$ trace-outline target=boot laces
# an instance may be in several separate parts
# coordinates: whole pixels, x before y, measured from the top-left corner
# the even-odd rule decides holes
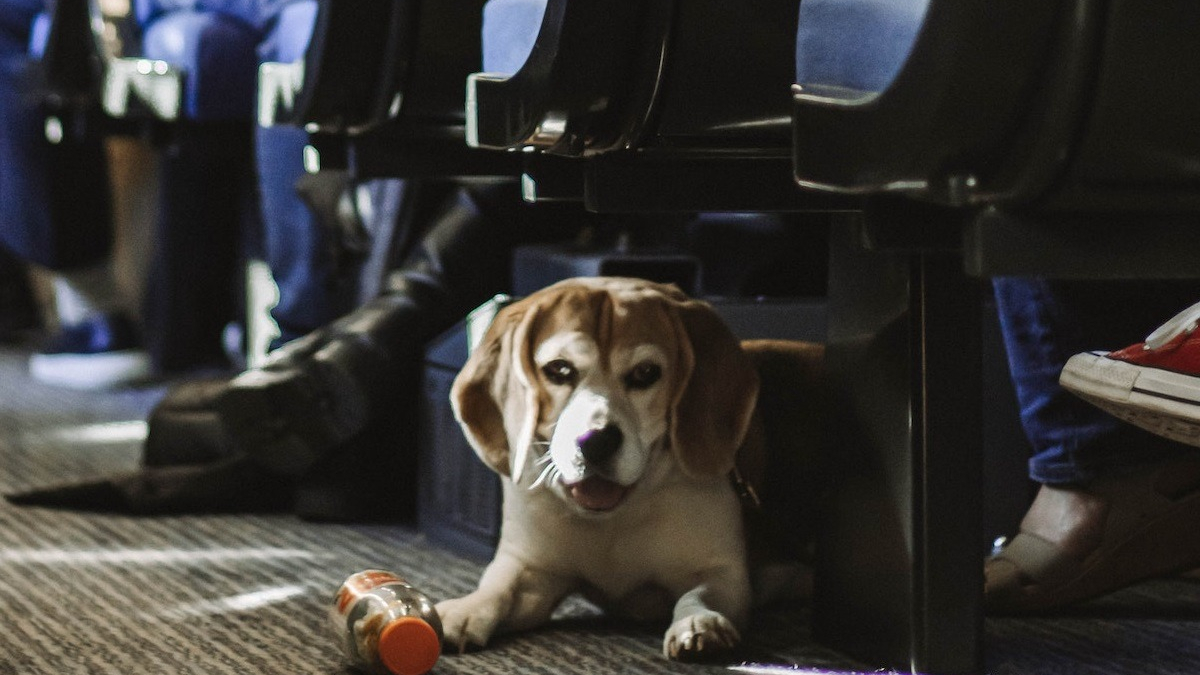
[[[1200,303],[1197,303],[1179,313],[1153,331],[1145,340],[1145,349],[1150,350],[1160,348],[1181,334],[1194,332],[1200,321]]]

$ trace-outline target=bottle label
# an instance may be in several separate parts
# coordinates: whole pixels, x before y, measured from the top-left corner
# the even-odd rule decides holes
[[[335,598],[335,606],[338,613],[345,616],[356,599],[376,588],[392,583],[408,584],[405,580],[390,572],[379,570],[369,570],[353,574],[348,578],[339,590]]]

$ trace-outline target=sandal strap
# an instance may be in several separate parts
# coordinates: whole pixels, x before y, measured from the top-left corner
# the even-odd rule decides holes
[[[1065,553],[1062,549],[1049,541],[1033,534],[1022,532],[1015,537],[998,553],[991,558],[995,561],[1005,561],[1014,566],[1022,575],[1034,583],[1051,585],[1064,582],[1074,577],[1082,566],[1082,561]]]

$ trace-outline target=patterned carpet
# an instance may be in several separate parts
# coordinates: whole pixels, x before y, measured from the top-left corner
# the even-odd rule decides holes
[[[0,607],[7,625],[0,632],[0,675],[328,674],[348,672],[327,624],[327,603],[336,587],[352,572],[374,566],[397,571],[434,598],[462,595],[474,587],[483,565],[432,546],[418,533],[401,526],[352,526],[309,523],[287,515],[130,517],[19,507],[0,501]],[[50,389],[31,383],[24,373],[24,352],[0,347],[0,493],[88,478],[136,467],[147,412],[165,389],[156,387],[98,395]],[[440,659],[435,674],[691,673],[725,672],[722,667],[673,664],[660,657],[661,629],[609,623],[584,601],[571,601],[548,629],[498,640],[488,650]],[[761,616],[749,656],[756,660],[828,667],[846,664],[845,660],[808,642],[803,611]]]
[[[183,516],[138,518],[16,507],[0,501],[0,606],[6,627],[0,631],[0,675],[323,674],[348,672],[326,623],[328,597],[345,576],[362,568],[381,567],[398,571],[436,599],[471,590],[483,567],[430,544],[419,534],[405,527],[314,524],[286,515]],[[993,675],[1192,674],[1200,671],[1200,583],[1174,580],[1146,583],[1057,618],[987,620],[987,671]],[[30,382],[24,374],[24,351],[0,347],[0,493],[95,476],[135,467],[147,412],[165,389],[155,387],[98,395],[49,389]],[[434,672],[439,674],[688,673],[728,672],[721,667],[673,664],[659,657],[660,629],[608,622],[583,601],[573,601],[547,629],[501,639],[486,651],[442,658]],[[749,659],[821,669],[853,669],[853,664],[809,641],[805,611],[768,613],[757,617]]]

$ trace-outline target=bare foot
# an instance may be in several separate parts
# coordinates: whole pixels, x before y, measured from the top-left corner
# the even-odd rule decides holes
[[[1108,512],[1108,502],[1103,498],[1074,487],[1060,487],[1043,484],[1039,490],[1033,503],[1023,519],[1020,527],[1021,531],[1035,535],[1053,544],[1069,555],[1080,558],[1087,556],[1100,545]]]

